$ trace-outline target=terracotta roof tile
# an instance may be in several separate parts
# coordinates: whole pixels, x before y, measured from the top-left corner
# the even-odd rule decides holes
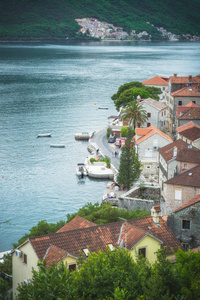
[[[45,237],[38,237],[30,238],[29,240],[35,251],[39,259],[41,260],[48,255],[50,260],[52,252],[55,256],[58,260],[60,254],[63,258],[66,253],[70,253],[77,257],[78,257],[79,251],[89,247],[90,252],[96,252],[100,250],[104,251],[108,244],[112,244],[115,248],[119,246],[118,241],[120,232],[123,222],[116,222],[109,224],[85,228],[57,233],[49,235]],[[129,226],[128,239],[129,237],[128,246],[129,248],[134,246],[134,243],[136,243],[143,237],[148,233],[155,237],[163,242],[163,246],[167,246],[168,253],[171,253],[171,248],[172,246],[176,252],[181,246],[163,220],[160,217],[160,225],[157,226],[153,221],[151,216],[145,218],[137,219],[128,221]]]
[[[68,253],[68,252],[55,246],[56,245],[50,245],[48,249],[47,250],[46,254],[44,256],[45,261],[46,259],[46,263],[47,269],[52,263],[53,261],[56,264],[60,261],[69,254]]]
[[[149,131],[146,131],[146,135],[145,133],[143,136],[136,140],[136,144],[138,144],[144,140],[148,138],[154,134],[157,133],[163,136],[163,137],[171,142],[172,142],[172,139],[166,134],[161,131],[155,127],[151,125],[152,126],[147,127],[149,128],[143,128]],[[137,134],[140,133],[142,128],[136,128],[135,130],[136,136],[141,134]]]
[[[197,86],[187,86],[189,87],[185,87],[172,93],[171,92],[171,96],[176,97],[200,97],[200,88]]]
[[[183,115],[179,116],[179,119],[183,120],[187,119],[185,120],[200,120],[200,107],[193,107],[191,108],[186,110]]]
[[[190,128],[183,131],[180,132],[182,133],[178,133],[181,135],[188,139],[188,140],[195,141],[199,139],[200,139],[200,128],[194,127],[192,128]]]
[[[144,103],[146,103],[152,106],[161,111],[162,110],[168,107],[163,103],[150,98],[148,98],[143,100],[142,100],[141,104]]]
[[[195,187],[200,188],[200,165],[198,165],[193,168],[178,175],[170,179],[165,182],[166,184],[179,185],[184,186]]]
[[[195,147],[189,148],[188,147],[189,145],[185,142],[179,139],[169,144],[158,150],[159,152],[165,160],[167,162],[171,160],[174,156],[174,149],[177,148],[177,154],[175,159],[178,161],[200,163],[200,150]]]
[[[179,211],[183,209],[196,203],[200,202],[200,194],[198,194],[198,195],[194,197],[190,200],[174,211],[175,212]]]
[[[185,77],[175,76],[170,76],[170,82],[173,84],[188,84],[188,82],[190,82],[189,76]],[[192,77],[192,80],[193,84],[197,84],[200,83],[200,77],[198,76],[194,77]]]
[[[184,106],[188,107],[199,107],[199,104],[198,106],[195,102],[194,104],[192,101],[190,102]]]
[[[155,76],[155,77],[149,79],[142,82],[142,84],[147,85],[159,85],[163,86],[164,85],[168,86],[168,78],[159,76]]]
[[[188,129],[195,127],[200,128],[200,125],[197,124],[191,121],[187,123],[176,128],[177,132],[180,133],[185,130]]]
[[[76,216],[76,217],[69,222],[70,223],[65,224],[62,228],[57,231],[57,233],[62,232],[73,230],[77,229],[90,227],[94,226],[98,226],[96,224],[85,219],[79,216]]]

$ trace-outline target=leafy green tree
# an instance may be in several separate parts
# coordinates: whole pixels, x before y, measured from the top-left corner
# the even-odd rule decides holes
[[[128,121],[130,126],[134,128],[135,129],[137,125],[138,124],[142,124],[148,120],[147,112],[146,111],[141,104],[136,101],[129,102],[125,110],[122,111],[122,119]]]
[[[132,139],[133,137],[131,132],[131,128],[129,126],[125,144],[122,148],[122,151],[120,159],[120,164],[118,173],[117,178],[117,182],[120,186],[125,187],[129,189],[133,184],[139,177],[141,172],[140,167],[141,169],[141,164],[138,159],[137,154],[136,155],[134,144]]]
[[[4,254],[4,262],[2,263],[0,263],[0,271],[9,275],[12,275],[12,256],[10,254],[6,254],[5,256]]]
[[[8,294],[9,287],[10,289],[11,287],[9,285],[9,283],[7,281],[0,277],[0,299],[4,300],[8,300],[11,299]]]
[[[176,260],[176,273],[181,279],[181,283],[182,287],[181,289],[181,293],[185,298],[186,299],[192,299],[197,300],[195,299],[200,299],[200,252],[196,252],[190,251],[186,252],[186,253],[181,250],[180,250],[175,254]]]
[[[48,268],[46,268],[46,263],[44,259],[43,263],[38,263],[39,271],[32,270],[33,275],[31,280],[29,284],[20,284],[17,289],[19,293],[16,299],[19,300],[25,300],[29,299],[36,300],[45,300],[68,299],[72,299],[72,293],[73,291],[71,285],[72,279],[72,275],[63,263],[57,264],[58,265],[53,264]]]
[[[174,299],[175,295],[180,295],[181,284],[180,275],[175,272],[174,267],[171,261],[169,261],[166,257],[166,248],[162,249],[157,251],[157,260],[154,264],[152,268],[152,275],[149,279],[148,281],[146,293],[147,297],[146,299],[150,300],[151,299],[160,300],[163,296],[167,297],[169,295],[174,297],[165,299]]]
[[[123,92],[126,90],[128,90],[134,88],[140,88],[144,85],[142,83],[137,81],[132,81],[134,82],[126,83],[124,84],[119,87],[117,93],[112,96],[111,99],[113,100],[117,100],[122,93]]]
[[[112,299],[113,295],[115,299],[136,299],[143,291],[140,284],[140,276],[136,261],[135,263],[130,255],[130,254],[123,249],[116,249],[111,251],[108,247],[105,252],[100,251],[97,253],[93,253],[89,255],[87,261],[83,261],[78,273],[73,273],[74,281],[75,299],[95,299],[99,300],[106,299]]]

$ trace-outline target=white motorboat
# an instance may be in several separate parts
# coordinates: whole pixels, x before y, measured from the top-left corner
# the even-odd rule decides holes
[[[75,135],[75,139],[78,140],[88,140],[94,135],[87,132],[82,132],[80,133],[76,133]]]
[[[83,177],[88,175],[87,172],[86,167],[85,169],[85,164],[83,163],[78,163],[76,169],[76,174],[81,177],[83,178]]]
[[[51,137],[51,133],[44,133],[42,134],[37,134],[37,136],[38,138],[43,137]]]

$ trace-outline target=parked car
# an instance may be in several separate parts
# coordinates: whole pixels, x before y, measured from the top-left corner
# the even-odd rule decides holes
[[[110,136],[108,140],[108,143],[114,143],[116,141],[116,137],[114,136]]]

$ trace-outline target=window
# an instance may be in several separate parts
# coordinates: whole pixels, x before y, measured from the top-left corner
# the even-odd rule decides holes
[[[163,87],[163,91],[165,91],[165,87]]]
[[[184,169],[187,169],[187,164],[184,164]]]
[[[147,123],[147,127],[151,126],[151,123]]]
[[[182,220],[182,229],[190,229],[190,221],[188,220]]]
[[[151,117],[151,113],[147,113],[147,116],[150,117]]]
[[[163,113],[162,111],[162,115],[163,117]]]
[[[143,248],[138,249],[138,252],[139,256],[143,256],[145,259],[146,255],[146,248],[145,247]]]
[[[189,243],[183,243],[182,245],[185,251],[188,251],[189,249]]]
[[[182,101],[178,101],[178,105],[181,106],[182,106]]]
[[[196,104],[196,101],[191,101],[195,104]]]
[[[175,190],[175,200],[182,200],[182,190]]]
[[[26,264],[27,264],[27,256],[28,255],[24,254],[24,259],[23,263]]]
[[[166,109],[164,112],[164,115],[166,115]]]
[[[69,271],[73,271],[76,270],[76,264],[72,264],[68,265],[68,267]]]
[[[83,249],[83,251],[86,256],[87,257],[88,257],[90,252],[88,248],[84,248],[86,249]]]

